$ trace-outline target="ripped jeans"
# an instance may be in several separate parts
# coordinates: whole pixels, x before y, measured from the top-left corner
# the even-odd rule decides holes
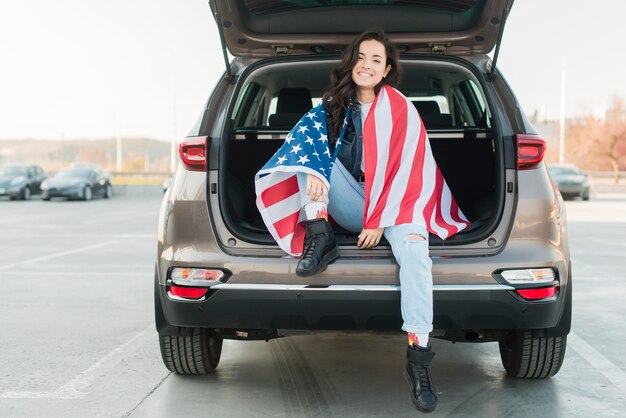
[[[384,228],[385,239],[390,243],[394,255],[399,266],[399,276],[401,295],[401,311],[404,322],[402,329],[407,332],[422,334],[432,332],[433,308],[432,262],[429,256],[428,237],[428,231],[424,225],[416,224],[402,224]],[[363,228],[364,196],[364,184],[358,182],[354,178],[337,159],[331,173],[328,203],[328,211],[334,220],[345,229],[354,232],[361,232]],[[306,174],[299,173],[298,178],[302,192],[301,201],[303,206],[310,202],[306,194]]]

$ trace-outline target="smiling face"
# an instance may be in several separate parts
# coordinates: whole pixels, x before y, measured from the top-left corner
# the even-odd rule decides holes
[[[391,69],[391,65],[386,65],[387,58],[384,45],[380,42],[376,40],[364,40],[359,46],[359,56],[357,61],[352,70],[352,79],[356,85],[356,91],[358,99],[366,103],[372,102],[375,95],[374,89],[388,73]]]

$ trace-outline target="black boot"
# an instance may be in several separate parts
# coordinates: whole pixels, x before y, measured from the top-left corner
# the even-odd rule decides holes
[[[431,349],[429,344],[427,349],[417,346],[407,348],[407,363],[405,371],[405,376],[411,387],[411,393],[410,397],[416,408],[422,412],[430,412],[434,411],[437,403],[437,398],[435,390],[433,386],[430,374],[430,364],[435,354]]]
[[[306,233],[304,249],[302,257],[298,263],[296,270],[297,275],[302,276],[310,276],[324,271],[329,263],[336,259],[339,255],[338,245],[335,239],[331,225],[324,219],[318,219],[305,221]]]

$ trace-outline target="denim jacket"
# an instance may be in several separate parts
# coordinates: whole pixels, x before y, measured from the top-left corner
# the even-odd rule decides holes
[[[351,120],[338,152],[337,157],[343,165],[352,175],[357,180],[361,174],[361,162],[363,153],[362,149],[363,145],[363,138],[360,105],[355,101],[351,115]]]

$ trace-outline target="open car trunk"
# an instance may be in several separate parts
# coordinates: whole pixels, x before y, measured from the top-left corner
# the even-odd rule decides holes
[[[472,223],[471,227],[445,241],[446,246],[467,243],[482,239],[498,225],[505,196],[505,173],[502,144],[494,126],[482,80],[469,62],[458,58],[432,57],[426,58],[402,58],[402,83],[397,87],[416,107],[426,127],[435,159],[462,211]],[[258,244],[276,244],[264,225],[255,202],[254,176],[282,144],[287,134],[303,115],[318,103],[329,83],[329,74],[337,62],[337,57],[318,57],[312,58],[289,58],[265,60],[251,66],[241,77],[230,108],[232,113],[222,144],[222,163],[220,167],[221,210],[223,219],[232,234],[242,240]],[[339,245],[354,245],[357,235],[346,231],[334,224]],[[442,240],[431,235],[431,245],[442,245]]]

